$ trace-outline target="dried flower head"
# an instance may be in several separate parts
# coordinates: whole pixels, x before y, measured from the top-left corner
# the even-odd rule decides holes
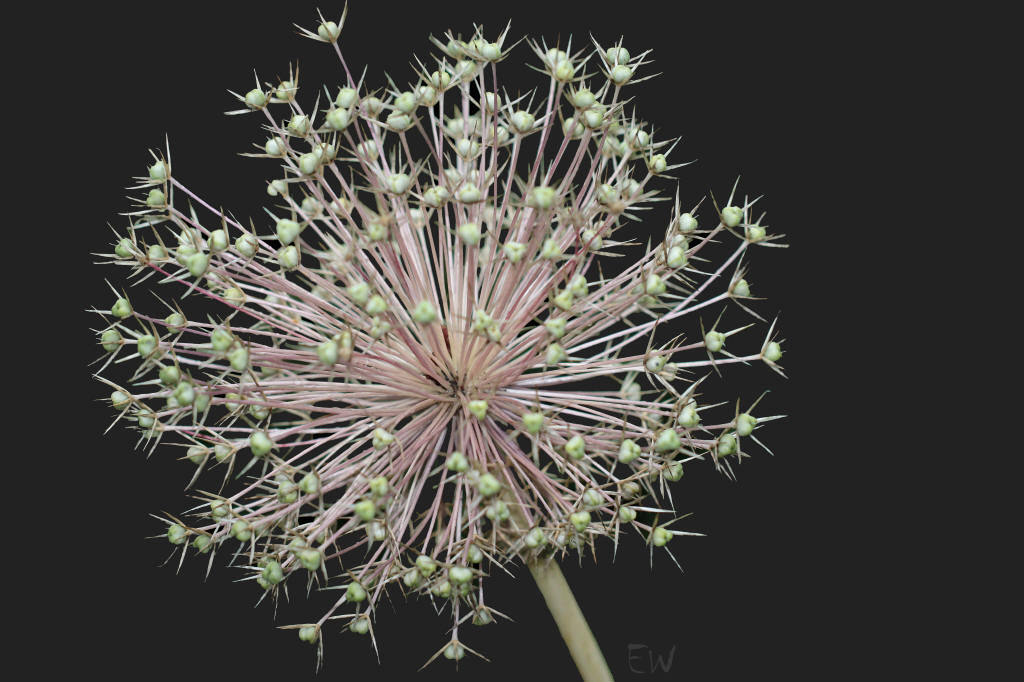
[[[642,80],[648,52],[632,55],[623,44],[557,47],[529,40],[546,87],[526,94],[509,93],[498,79],[498,64],[511,55],[507,28],[491,41],[479,27],[468,40],[447,33],[429,67],[419,60],[414,84],[373,89],[352,74],[337,44],[345,15],[303,33],[334,48],[344,69],[344,86],[303,105],[298,71],[235,96],[241,113],[260,118],[267,135],[251,156],[270,160],[280,173],[266,185],[273,202],[260,219],[237,220],[191,192],[177,177],[169,150],[154,153],[153,163],[135,185],[135,208],[104,261],[126,267],[135,283],[166,283],[175,300],[162,312],[142,312],[135,297],[115,290],[97,337],[107,357],[100,372],[130,361],[137,369],[125,380],[105,379],[118,420],[134,426],[149,449],[168,442],[196,467],[190,486],[208,469],[224,472],[219,489],[196,493],[200,504],[166,521],[166,538],[183,553],[225,554],[275,600],[287,587],[340,587],[335,603],[318,618],[291,626],[303,641],[320,642],[327,624],[340,619],[352,633],[373,635],[374,607],[388,588],[419,594],[449,607],[454,626],[437,654],[457,661],[470,650],[460,638],[460,623],[489,623],[497,613],[485,602],[484,581],[490,567],[578,552],[629,529],[659,549],[679,534],[669,488],[691,462],[706,461],[726,473],[759,442],[756,431],[775,416],[755,415],[756,404],[719,407],[702,401],[701,383],[722,365],[762,362],[780,374],[781,346],[772,323],[753,352],[732,354],[739,328],[724,329],[700,316],[733,301],[761,320],[744,302],[753,298],[742,260],[751,248],[781,246],[750,202],[731,193],[724,203],[683,208],[676,192],[663,239],[608,275],[610,256],[629,255],[636,245],[616,239],[620,228],[662,198],[656,186],[683,164],[670,161],[676,140],[660,140],[630,106],[623,89]],[[678,329],[685,318],[696,336],[655,344],[656,331]],[[215,315],[195,315],[184,304],[196,296],[211,302]],[[708,261],[708,244],[732,244],[720,262]]]

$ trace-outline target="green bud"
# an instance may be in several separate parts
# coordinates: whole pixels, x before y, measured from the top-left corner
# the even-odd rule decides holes
[[[488,497],[495,494],[501,490],[502,485],[495,476],[489,473],[485,473],[477,480],[477,488],[481,495],[485,497]]]
[[[301,641],[310,643],[315,642],[318,636],[317,626],[306,626],[299,628],[298,633],[299,638]]]
[[[114,252],[117,257],[124,259],[132,258],[134,254],[133,251],[133,246],[132,240],[127,237],[120,239],[114,249]]]
[[[235,340],[233,336],[229,331],[222,327],[216,327],[210,336],[212,349],[217,352],[225,352],[234,344]]]
[[[264,151],[270,156],[275,157],[283,157],[287,150],[287,146],[284,140],[280,137],[274,137],[267,140],[264,147]]]
[[[639,457],[642,452],[640,446],[636,444],[633,440],[627,438],[622,441],[618,456],[618,460],[624,463],[628,463],[633,461]]]
[[[645,366],[648,371],[654,373],[660,372],[665,366],[667,362],[666,356],[662,355],[656,355],[647,359]]]
[[[475,545],[470,545],[468,552],[468,558],[469,562],[475,564],[481,562],[483,558],[483,552]]]
[[[574,296],[569,289],[564,289],[554,296],[553,302],[556,307],[562,310],[567,311],[571,308],[574,301]]]
[[[231,511],[230,503],[226,500],[214,499],[209,504],[211,511],[211,516],[216,519],[221,519],[230,515],[230,509]]]
[[[624,85],[629,82],[633,75],[633,68],[623,64],[619,64],[612,67],[609,73],[609,78],[615,85],[620,86]]]
[[[655,296],[665,293],[666,289],[666,285],[663,279],[656,273],[650,273],[646,279],[644,287],[645,293]]]
[[[739,225],[743,218],[743,211],[741,208],[734,206],[726,206],[722,211],[722,219],[724,224],[729,228],[733,228]]]
[[[133,311],[131,306],[127,299],[123,298],[119,298],[112,307],[111,314],[120,319],[124,319],[132,315]]]
[[[456,199],[463,203],[475,203],[480,201],[482,196],[481,192],[475,184],[467,183],[459,188],[456,192]]]
[[[628,506],[624,506],[619,509],[618,515],[621,523],[630,523],[634,521],[637,514],[636,510]]]
[[[704,341],[707,350],[713,353],[721,351],[725,342],[725,336],[723,333],[715,331],[710,331],[705,334]]]
[[[600,506],[603,504],[604,500],[599,492],[594,489],[588,489],[582,497],[583,504],[588,507],[595,508]]]
[[[667,168],[667,161],[664,154],[656,154],[649,159],[648,166],[651,172],[655,174],[663,173]]]
[[[299,170],[305,175],[311,175],[315,174],[320,164],[320,160],[315,153],[310,152],[302,154],[299,158],[298,163]]]
[[[320,490],[320,480],[315,472],[309,472],[299,481],[299,489],[306,494],[317,494]]]
[[[250,524],[244,520],[238,519],[232,524],[231,531],[232,535],[241,542],[245,542],[252,538],[252,532]]]
[[[746,297],[750,297],[750,292],[749,285],[745,279],[740,279],[733,285],[732,292],[735,296]]]
[[[354,633],[364,635],[369,631],[370,625],[369,619],[365,616],[360,616],[352,621],[349,625],[349,629]]]
[[[581,533],[585,531],[591,521],[591,514],[587,511],[579,511],[570,515],[570,521],[577,531]]]
[[[417,558],[415,563],[420,573],[425,577],[429,577],[436,569],[436,562],[430,557],[424,554],[420,554]]]
[[[257,110],[263,108],[266,104],[267,99],[265,93],[258,89],[253,89],[246,93],[244,98],[246,105],[251,109]]]
[[[448,580],[443,580],[433,587],[431,591],[436,596],[443,598],[448,598],[451,593],[451,585]]]
[[[260,458],[268,454],[274,446],[273,442],[265,431],[253,431],[248,440],[248,444],[253,456],[257,458]]]
[[[546,186],[537,186],[532,189],[528,198],[528,205],[540,209],[550,209],[555,205],[557,197],[557,193],[554,188]]]
[[[522,417],[522,423],[525,430],[530,434],[535,435],[539,433],[543,427],[545,419],[543,414],[539,412],[530,411],[532,412],[526,412]]]
[[[381,338],[389,332],[391,328],[390,323],[376,316],[372,318],[371,323],[370,334],[372,338],[377,339]]]
[[[334,21],[327,21],[322,23],[318,26],[317,33],[321,39],[327,42],[336,42],[340,34],[341,29]]]
[[[503,501],[499,500],[489,504],[485,511],[485,516],[493,522],[498,522],[506,520],[510,517],[510,511],[507,504]]]
[[[557,343],[551,343],[547,348],[545,356],[545,360],[546,364],[553,365],[564,361],[568,359],[568,356],[564,349]]]
[[[347,287],[346,291],[351,299],[357,304],[361,306],[365,305],[369,299],[370,293],[369,285],[365,282],[361,281],[357,281]]]
[[[736,420],[736,433],[742,437],[749,436],[757,423],[757,419],[748,413],[743,413],[738,416]]]
[[[683,468],[681,462],[676,461],[671,463],[664,469],[663,474],[666,479],[674,482],[680,480],[683,475]]]
[[[109,352],[113,352],[121,346],[123,340],[121,335],[116,328],[108,328],[100,335],[100,341],[105,351]]]
[[[469,568],[461,566],[455,566],[448,569],[448,578],[450,582],[456,585],[467,583],[472,579],[472,572]]]
[[[217,462],[222,463],[228,459],[233,454],[235,450],[232,446],[223,443],[219,443],[214,446],[214,455]]]
[[[433,305],[427,300],[421,300],[414,308],[411,313],[414,320],[421,324],[429,324],[437,319],[437,311]]]
[[[150,261],[161,261],[167,259],[168,255],[166,248],[162,245],[157,243],[149,246],[147,252],[147,256]]]
[[[556,238],[548,238],[543,243],[539,254],[542,259],[551,260],[559,258],[564,253]]]
[[[457,642],[454,641],[444,648],[444,657],[450,660],[461,660],[465,655],[465,647]]]
[[[242,372],[248,368],[249,364],[249,352],[244,346],[237,346],[227,354],[230,365],[235,371]]]
[[[688,260],[685,249],[680,246],[672,246],[669,250],[666,259],[666,264],[670,267],[675,269],[683,267],[687,264]]]
[[[168,541],[172,544],[177,545],[181,545],[186,541],[187,533],[186,529],[177,523],[173,523],[168,527],[167,534]]]
[[[403,583],[410,588],[416,588],[422,581],[422,576],[416,569],[410,569],[403,574]]]

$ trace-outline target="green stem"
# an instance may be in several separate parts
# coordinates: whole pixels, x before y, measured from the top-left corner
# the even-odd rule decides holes
[[[556,561],[550,558],[526,562],[554,619],[584,682],[613,682],[613,678],[601,651]]]

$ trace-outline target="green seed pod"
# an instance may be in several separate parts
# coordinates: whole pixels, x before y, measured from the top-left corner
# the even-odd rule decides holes
[[[481,233],[479,225],[473,222],[461,224],[457,229],[458,235],[465,245],[473,246],[478,245],[481,239]]]
[[[122,344],[123,340],[121,335],[116,328],[107,328],[100,336],[100,342],[104,350],[108,352],[113,352],[119,348]]]
[[[362,100],[362,106],[366,113],[371,117],[376,118],[383,109],[383,102],[375,96],[368,96]]]
[[[523,428],[532,435],[537,435],[541,430],[543,428],[545,419],[543,413],[532,411],[523,414],[522,421]]]
[[[628,506],[624,506],[619,509],[618,515],[621,523],[630,523],[634,521],[637,514],[636,510]]]
[[[645,366],[649,372],[656,373],[660,372],[664,367],[667,361],[666,355],[656,355],[647,359]]]
[[[664,172],[667,168],[667,160],[664,154],[657,154],[648,159],[648,167],[653,174],[659,174]]]
[[[349,625],[349,629],[354,633],[363,635],[368,633],[370,626],[370,620],[365,616],[360,616],[352,621]]]
[[[251,258],[256,252],[258,248],[258,241],[252,234],[243,234],[235,240],[234,245],[236,250],[245,258]]]
[[[187,268],[190,274],[194,277],[201,277],[206,271],[209,264],[209,256],[204,253],[195,253],[188,257],[187,262]]]
[[[186,381],[181,381],[176,387],[173,392],[173,396],[179,405],[186,406],[192,404],[195,399],[196,394],[193,385]]]
[[[348,585],[346,592],[346,596],[349,601],[356,603],[364,601],[367,597],[366,590],[358,582],[353,582]]]
[[[211,253],[219,253],[224,251],[228,248],[229,242],[226,231],[222,229],[219,229],[211,232],[209,239],[209,246]]]
[[[316,353],[318,358],[321,363],[330,367],[334,365],[338,361],[339,350],[338,343],[333,339],[329,339],[317,345]]]
[[[537,186],[532,189],[528,197],[527,204],[535,208],[544,209],[549,209],[556,205],[557,193],[554,187],[542,186]]]
[[[130,238],[124,237],[126,238],[121,238],[114,248],[114,252],[116,256],[122,259],[128,259],[133,257],[134,246]]]
[[[211,511],[211,516],[215,519],[223,519],[230,515],[231,511],[231,504],[226,500],[214,499],[209,504]]]
[[[212,546],[212,539],[209,535],[203,534],[197,534],[192,543],[193,548],[202,554],[208,553]]]
[[[298,636],[301,641],[311,643],[316,641],[318,637],[318,628],[315,626],[305,626],[298,629]]]
[[[279,584],[284,578],[284,573],[281,564],[275,560],[268,560],[263,569],[262,576],[266,581],[272,585]]]
[[[294,98],[297,91],[297,86],[292,80],[283,80],[278,86],[275,91],[275,97],[282,101],[289,101]]]
[[[232,523],[231,531],[232,535],[241,542],[245,542],[251,539],[252,535],[252,530],[249,523],[242,519],[238,519]]]
[[[314,472],[309,472],[299,481],[299,489],[305,494],[317,494],[320,490],[320,477]]]
[[[157,182],[165,182],[168,176],[168,168],[166,164],[163,160],[159,160],[152,165],[148,167],[148,175],[151,180]]]
[[[461,566],[455,566],[448,569],[448,578],[450,582],[456,585],[467,583],[472,579],[472,572],[469,568]]]
[[[489,473],[485,473],[477,480],[477,488],[482,496],[487,497],[494,495],[501,490],[502,485],[495,476]]]
[[[372,435],[373,446],[377,449],[384,449],[394,442],[395,438],[392,434],[381,428],[376,428]]]
[[[721,351],[725,342],[725,336],[723,333],[715,331],[708,331],[704,337],[704,342],[708,351],[714,353]]]
[[[698,426],[700,422],[700,419],[696,404],[692,402],[684,406],[680,412],[677,421],[678,425],[687,429],[692,429]]]
[[[370,492],[376,499],[384,496],[389,492],[390,488],[388,480],[382,476],[377,476],[370,481],[369,484]]]
[[[665,293],[667,287],[663,279],[657,273],[650,273],[645,281],[644,289],[645,293],[653,296],[657,296]]]
[[[682,445],[681,440],[677,433],[674,429],[665,429],[660,434],[656,440],[655,445],[655,450],[660,453],[671,452],[679,449]]]
[[[339,90],[334,102],[335,106],[342,109],[350,109],[358,100],[358,94],[355,89],[348,87],[344,87]]]
[[[518,263],[522,258],[525,253],[526,249],[525,245],[514,241],[510,241],[503,245],[503,254],[513,263]]]
[[[423,199],[423,203],[429,206],[436,208],[441,206],[449,200],[450,194],[447,189],[441,186],[434,186],[429,188],[424,192]]]
[[[316,549],[309,548],[307,549],[303,549],[297,552],[297,557],[300,564],[309,571],[315,571],[320,567],[322,560],[322,555],[320,551]]]
[[[390,331],[391,327],[390,323],[378,317],[372,317],[371,324],[370,334],[375,340],[385,335]]]
[[[451,585],[448,580],[443,580],[433,587],[431,591],[434,595],[443,598],[448,598],[451,594]]]
[[[620,64],[612,67],[609,73],[609,79],[617,86],[622,86],[628,83],[634,73],[632,68],[626,65]]]
[[[410,313],[414,320],[421,324],[429,324],[437,319],[437,310],[428,300],[421,300]]]
[[[308,116],[297,113],[292,116],[287,125],[287,130],[292,134],[300,137],[304,137],[309,133],[310,122]]]
[[[603,56],[609,64],[625,64],[629,62],[630,58],[630,53],[624,47],[618,46],[615,46],[608,48]]]
[[[666,264],[673,269],[677,269],[683,267],[687,264],[688,260],[685,249],[680,246],[672,246],[669,250],[666,259]]]
[[[575,435],[566,442],[564,447],[567,455],[569,455],[572,459],[579,460],[583,459],[585,455],[585,443],[583,438],[579,435]]]
[[[488,402],[485,400],[478,400],[470,400],[468,404],[468,409],[477,419],[482,420],[486,417],[488,408]]]
[[[273,442],[266,432],[262,431],[253,431],[248,440],[248,444],[252,454],[255,458],[260,458],[268,454],[274,446]]]
[[[557,259],[564,253],[556,238],[549,238],[544,241],[539,255],[542,259],[551,260]]]
[[[285,270],[290,270],[296,268],[299,262],[299,252],[295,245],[289,245],[280,250],[277,257],[280,267]]]
[[[412,589],[418,587],[422,581],[422,576],[416,569],[410,569],[403,574],[403,582],[408,588]]]
[[[735,206],[726,206],[722,211],[722,220],[725,225],[730,228],[734,228],[740,224],[743,218],[743,209]]]
[[[757,419],[748,413],[743,413],[738,416],[736,420],[736,432],[739,436],[744,437],[749,436],[752,432],[757,423]]]
[[[483,558],[483,553],[475,544],[470,546],[468,552],[468,561],[475,564],[481,562]]]
[[[190,462],[197,465],[202,463],[206,458],[209,452],[209,449],[200,445],[192,445],[187,450],[186,455]]]
[[[459,643],[454,641],[445,648],[443,653],[444,657],[450,660],[461,660],[465,655],[465,647]]]
[[[234,447],[230,445],[222,443],[219,443],[214,446],[214,455],[217,462],[222,463],[232,456],[235,451]]]
[[[455,196],[458,201],[466,204],[479,202],[482,197],[481,191],[479,189],[475,184],[469,184],[467,183],[459,188],[456,192]]]
[[[360,281],[355,281],[346,288],[346,290],[350,298],[358,305],[363,306],[368,302],[370,294],[370,287],[366,282]]]
[[[594,489],[588,489],[582,497],[583,504],[591,508],[595,508],[601,506],[604,502],[604,500],[599,492]]]
[[[566,326],[567,320],[566,318],[549,318],[544,324],[545,328],[552,337],[559,340],[564,334]]]
[[[619,461],[628,464],[638,458],[642,452],[640,446],[636,444],[633,440],[627,438],[622,441],[618,456]]]
[[[666,479],[673,482],[680,480],[682,478],[683,472],[682,462],[675,461],[671,463],[663,470],[663,474]]]
[[[623,496],[627,498],[635,498],[641,496],[643,490],[639,483],[635,481],[626,481],[621,486]]]
[[[188,534],[185,528],[175,522],[168,527],[167,534],[168,541],[172,544],[177,545],[183,544],[186,540]]]
[[[732,286],[732,291],[733,295],[743,297],[750,297],[750,292],[749,285],[745,279],[740,279]]]
[[[553,297],[553,302],[555,306],[562,310],[567,311],[572,307],[574,301],[574,297],[571,291],[567,289],[561,291]]]
[[[371,500],[364,499],[357,502],[353,505],[353,510],[358,517],[364,521],[370,521],[376,516],[376,508],[374,504]]]
[[[269,139],[268,139],[264,146],[264,150],[270,157],[283,157],[287,150],[287,143],[280,137],[274,137]]]
[[[266,104],[267,98],[264,92],[259,89],[251,89],[244,97],[244,101],[249,108],[255,110],[262,109]]]
[[[151,261],[162,261],[168,259],[168,253],[165,247],[158,243],[149,246],[147,252],[147,258]]]
[[[318,26],[317,33],[321,39],[327,42],[335,43],[340,35],[341,29],[334,21],[327,21],[322,23]]]
[[[454,451],[449,454],[446,460],[446,465],[449,470],[462,473],[468,470],[469,466],[468,460],[462,452],[458,451]]]
[[[547,543],[547,538],[541,528],[533,528],[524,536],[524,544],[531,549],[542,547]]]
[[[728,433],[720,436],[717,442],[717,456],[721,457],[733,454],[737,451],[736,440],[734,434]]]
[[[751,242],[758,242],[764,240],[766,236],[766,230],[762,227],[758,225],[748,225],[745,230],[747,239]]]
[[[493,522],[500,522],[506,520],[510,517],[510,511],[507,504],[503,501],[499,500],[490,504],[485,511],[485,516]]]
[[[384,312],[388,309],[388,305],[384,298],[378,294],[373,294],[368,300],[365,306],[366,312],[371,315],[378,315]]]
[[[547,348],[545,356],[545,360],[546,364],[551,365],[557,364],[568,359],[568,355],[559,343],[551,343]]]
[[[222,327],[216,327],[210,337],[211,348],[218,353],[226,352],[236,342],[233,336],[229,331]]]
[[[290,219],[282,219],[277,221],[276,226],[276,233],[279,240],[282,244],[289,245],[296,239],[302,229],[299,223]]]
[[[146,200],[146,205],[152,208],[164,207],[166,204],[166,196],[162,190],[154,188],[149,191]]]
[[[766,361],[773,363],[778,362],[782,356],[782,352],[780,344],[774,341],[770,341],[765,347],[763,351],[763,356]]]
[[[320,164],[320,160],[315,153],[303,153],[299,158],[298,163],[299,170],[305,175],[311,175],[315,174]]]
[[[672,537],[672,533],[662,527],[657,527],[652,530],[651,541],[654,546],[661,547],[666,545]]]
[[[570,521],[577,531],[581,533],[584,532],[591,522],[591,514],[587,511],[580,511],[572,514],[569,516]]]
[[[425,577],[429,577],[435,570],[437,566],[435,561],[430,557],[424,554],[420,554],[417,558],[415,563],[420,573]]]
[[[530,112],[519,110],[512,114],[510,121],[513,129],[518,133],[522,134],[531,130],[535,124],[535,118]]]
[[[133,313],[132,307],[126,298],[118,298],[115,302],[111,309],[111,314],[120,319],[124,319],[131,316]]]

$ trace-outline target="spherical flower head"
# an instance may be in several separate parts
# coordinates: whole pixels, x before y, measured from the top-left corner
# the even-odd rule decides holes
[[[238,88],[236,112],[254,119],[254,161],[271,169],[246,220],[185,188],[185,164],[161,150],[136,179],[128,230],[104,241],[102,261],[131,274],[127,283],[158,287],[170,310],[146,311],[143,298],[119,289],[98,308],[95,335],[110,407],[146,444],[185,462],[201,502],[160,529],[174,552],[233,562],[268,597],[339,588],[342,599],[295,628],[301,641],[319,643],[328,621],[343,619],[338,629],[375,638],[373,615],[395,589],[446,602],[438,611],[456,619],[437,656],[458,660],[471,650],[459,641],[461,619],[484,625],[494,618],[483,596],[490,574],[519,562],[546,561],[616,542],[622,530],[639,532],[661,552],[678,533],[671,486],[688,466],[710,466],[733,476],[733,465],[755,454],[770,420],[762,404],[702,397],[728,387],[732,373],[750,368],[782,374],[782,349],[773,324],[759,340],[711,307],[759,305],[748,283],[750,254],[780,245],[742,194],[688,206],[670,201],[673,140],[653,139],[663,122],[644,121],[622,88],[645,78],[646,51],[633,58],[621,44],[585,51],[529,41],[543,79],[535,95],[514,95],[499,69],[518,56],[505,35],[489,36],[480,28],[465,38],[449,35],[434,44],[444,53],[404,86],[351,80],[347,65],[332,102],[300,89],[298,76]],[[340,52],[343,16],[320,18],[301,34]],[[654,239],[635,239],[618,231],[642,220]]]

